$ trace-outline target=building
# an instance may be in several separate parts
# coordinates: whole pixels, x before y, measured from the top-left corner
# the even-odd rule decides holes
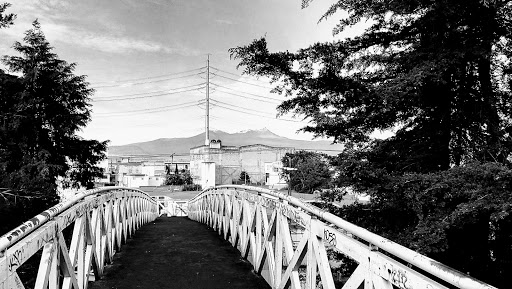
[[[147,186],[161,186],[165,183],[167,171],[172,174],[175,173],[176,169],[181,172],[190,168],[189,154],[181,155],[172,154],[167,156],[159,156],[155,157],[151,156],[111,156],[108,160],[108,170],[112,176],[109,180],[112,184],[119,186],[133,187],[137,188]]]
[[[110,163],[110,167],[115,176],[115,185],[137,188],[141,186],[159,186],[164,184],[166,178],[165,173],[165,163],[160,161],[145,161],[141,162],[119,161],[120,162]]]
[[[124,175],[122,181],[122,186],[134,188],[137,188],[145,186],[160,186],[164,184],[166,177],[164,176],[149,176],[145,174],[127,174],[129,175]]]
[[[112,185],[112,176],[109,165],[108,160],[109,159],[104,159],[97,164],[97,166],[103,170],[103,174],[101,178],[96,178],[94,179],[94,183],[95,187],[99,187],[108,186]]]
[[[189,155],[178,155],[172,154],[171,159],[164,162],[166,167],[169,169],[170,173],[175,173],[176,169],[180,172],[184,171],[188,171],[190,166],[190,159]]]
[[[281,160],[286,153],[293,153],[295,148],[285,147],[275,147],[259,144],[236,147],[237,146],[223,146],[220,140],[212,140],[209,145],[198,146],[190,149],[190,170],[192,175],[195,176],[195,183],[201,184],[204,188],[215,185],[232,184],[238,182],[241,172],[245,171],[248,175],[252,184],[273,186],[286,184],[280,176],[279,169],[282,165]]]

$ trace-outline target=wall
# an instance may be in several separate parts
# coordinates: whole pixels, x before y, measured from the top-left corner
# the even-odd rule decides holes
[[[251,178],[251,182],[255,183],[257,182],[263,184],[267,183],[266,176],[265,163],[269,163],[280,162],[286,153],[287,152],[292,152],[295,150],[292,148],[280,147],[274,147],[263,145],[252,145],[240,147],[241,169],[247,172]]]
[[[201,185],[203,189],[204,189],[215,186],[216,175],[215,164],[214,162],[203,162],[201,165]]]
[[[214,162],[216,166],[216,178],[214,182],[220,185],[222,177],[221,171],[222,173],[223,167],[239,167],[239,151],[237,147],[229,146],[224,146],[220,148],[205,146],[198,146],[200,147],[190,148],[190,172],[195,184],[202,184],[202,163],[209,162]]]
[[[127,187],[136,188],[147,185],[148,179],[147,181],[147,176],[141,175],[124,175],[122,179],[122,185]]]
[[[271,184],[282,182],[277,174],[272,171],[272,178],[270,172],[266,172],[265,164],[280,162],[283,156],[288,152],[293,152],[294,148],[278,147],[274,147],[258,144],[241,147],[221,146],[220,148],[208,146],[201,146],[190,149],[190,163],[191,175],[196,177],[194,183],[202,184],[203,174],[202,164],[206,162],[215,162],[215,184],[232,184],[233,181],[238,181],[241,171],[246,171],[249,175],[252,183]],[[269,173],[269,178],[266,178],[266,173]]]
[[[265,184],[269,186],[270,188],[275,189],[280,189],[286,187],[287,187],[287,182],[286,178],[282,177],[281,176],[282,169],[283,165],[281,161],[277,161],[275,162],[269,163],[265,163],[265,168],[266,180]]]
[[[122,179],[122,183],[121,185],[132,188],[138,188],[142,186],[162,186],[165,180],[165,177],[161,176],[157,176],[137,175],[124,175]]]
[[[166,177],[164,176],[151,176],[149,177],[148,178],[148,186],[162,186],[164,184]]]

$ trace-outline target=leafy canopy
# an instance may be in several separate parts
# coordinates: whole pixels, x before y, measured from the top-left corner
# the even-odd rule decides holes
[[[171,173],[171,171],[170,166],[166,166],[166,179],[164,183],[166,185],[191,185],[193,184],[193,180],[191,175],[189,171],[184,169],[180,171],[178,170],[178,166],[176,165],[174,172],[175,173]]]
[[[463,272],[469,272],[472,276],[504,289],[512,271],[512,199],[512,169],[497,163],[474,163],[463,166],[457,166],[448,170],[426,174],[382,174],[377,171],[350,168],[365,186],[355,186],[355,191],[371,192],[372,201],[366,205],[358,204],[342,208],[331,208],[339,216],[380,235],[395,241]],[[348,171],[342,171],[340,177]],[[353,166],[356,162],[350,161]]]
[[[294,168],[297,170],[288,171],[290,179],[291,188],[297,192],[302,193],[312,193],[316,190],[329,187],[332,175],[329,169],[327,156],[322,154],[306,151],[299,151],[292,153],[286,153],[282,160],[284,166]]]
[[[251,44],[230,49],[231,56],[240,61],[239,66],[248,74],[270,77],[276,84],[274,91],[291,97],[279,106],[280,113],[293,112],[309,119],[311,123],[302,130],[321,136],[332,137],[337,142],[352,142],[357,144],[369,141],[371,133],[381,130],[397,130],[396,136],[388,141],[390,149],[405,155],[410,143],[424,155],[410,168],[421,171],[447,169],[451,163],[457,164],[472,159],[505,161],[510,152],[511,111],[510,74],[511,70],[512,10],[511,1],[458,0],[454,1],[385,1],[377,0],[359,1],[341,0],[332,5],[322,18],[333,17],[342,9],[348,13],[333,30],[335,34],[361,21],[370,22],[370,27],[357,37],[325,43],[318,43],[295,52],[269,52],[265,38],[254,40]],[[307,6],[311,1],[304,0],[302,6]]]
[[[335,184],[372,195],[370,203],[335,209],[337,214],[348,220],[497,286],[505,288],[512,269],[510,261],[512,257],[512,202],[510,198],[512,134],[512,0],[459,0],[447,1],[413,0],[398,1],[382,0],[337,0],[320,20],[344,14],[332,32],[337,34],[364,20],[370,26],[356,37],[315,44],[297,51],[270,52],[265,38],[256,39],[250,44],[230,49],[230,53],[246,74],[269,77],[275,85],[273,92],[284,94],[289,98],[278,107],[281,113],[292,112],[311,121],[303,130],[346,144],[346,150],[331,162],[336,169]],[[395,136],[382,140],[372,139],[372,134],[382,130],[392,130]],[[311,0],[302,0],[303,7],[307,7]]]

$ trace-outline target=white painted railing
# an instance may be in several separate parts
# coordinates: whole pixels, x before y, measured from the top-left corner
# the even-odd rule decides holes
[[[189,218],[204,223],[215,229],[227,240],[240,250],[242,256],[251,262],[256,272],[262,275],[272,288],[336,288],[331,268],[336,265],[334,260],[329,260],[327,252],[336,251],[356,261],[358,266],[344,281],[343,288],[386,289],[439,289],[443,288],[490,289],[494,287],[472,278],[427,257],[348,222],[334,215],[295,198],[262,188],[232,185],[207,189],[189,201]]]
[[[119,250],[122,244],[142,225],[155,219],[158,215],[158,205],[150,196],[139,190],[115,187],[110,187],[86,191],[76,195],[66,202],[60,203],[29,220],[0,238],[0,289],[13,288],[24,288],[17,271],[25,262],[42,248],[42,252],[34,288],[65,288],[84,289],[88,287],[88,281],[95,280],[102,275],[105,264],[110,263],[115,252]],[[64,236],[63,230],[72,226],[72,236]],[[66,238],[72,237],[69,243]]]

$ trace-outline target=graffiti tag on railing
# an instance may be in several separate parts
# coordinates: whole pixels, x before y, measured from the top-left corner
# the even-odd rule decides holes
[[[258,196],[257,203],[265,207],[274,210],[272,209],[276,208],[276,201],[273,199],[268,198],[260,196]]]
[[[393,269],[390,274],[390,280],[393,284],[402,289],[411,289],[410,283],[407,276],[405,271],[398,269],[393,268]]]
[[[336,236],[335,233],[328,231],[330,230],[324,229],[324,241],[330,245],[332,246],[336,246],[337,244]]]
[[[13,271],[20,266],[21,266],[22,262],[24,249],[22,248],[16,251],[9,257],[8,270],[12,272]]]
[[[309,225],[311,221],[311,217],[308,215],[288,205],[280,203],[279,206],[282,213],[285,216],[299,225],[306,228],[310,226]]]
[[[258,196],[254,194],[250,194],[246,193],[245,198],[248,201],[252,203],[256,203],[258,200]]]

